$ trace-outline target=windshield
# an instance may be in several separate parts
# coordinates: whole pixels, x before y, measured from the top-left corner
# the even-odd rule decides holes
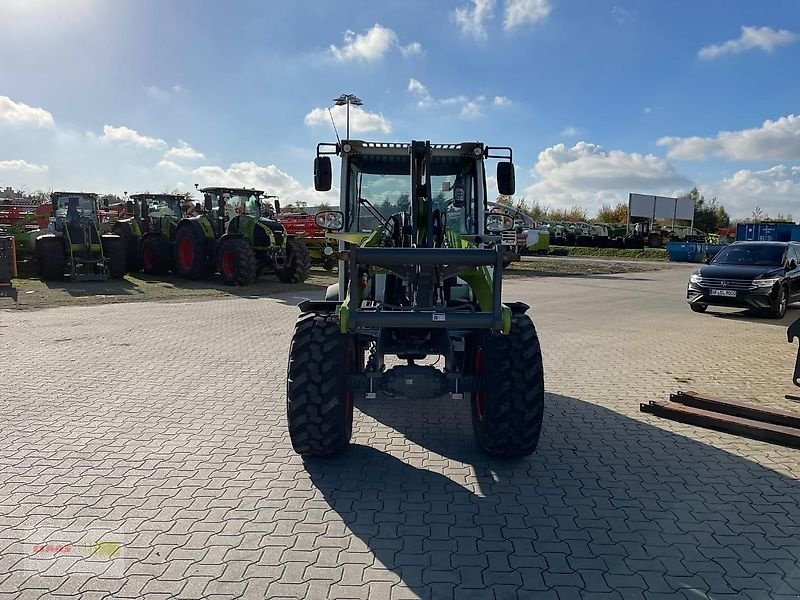
[[[94,214],[96,209],[95,199],[90,196],[58,196],[56,200],[56,209],[55,216],[63,218],[68,217],[72,217],[89,216]]]
[[[347,202],[347,231],[371,232],[393,214],[409,211],[411,181],[409,160],[405,157],[390,157],[400,162],[382,162],[383,157],[355,157],[350,161],[349,186]],[[458,157],[434,157],[434,170],[436,174],[431,177],[431,186],[434,208],[439,210],[448,230],[464,234],[477,232],[477,222],[475,217],[478,205],[475,161]]]
[[[739,265],[766,266],[778,266],[782,265],[785,248],[780,245],[769,245],[765,244],[761,245],[753,244],[755,245],[731,245],[724,248],[720,251],[712,261],[712,264]]]
[[[170,198],[157,198],[148,201],[148,215],[155,218],[162,217],[170,217],[179,218],[182,216],[181,205],[181,200]]]
[[[236,194],[232,194],[227,200],[228,205],[234,209],[237,215],[246,215],[258,218],[260,215],[259,200],[255,194],[238,193]]]

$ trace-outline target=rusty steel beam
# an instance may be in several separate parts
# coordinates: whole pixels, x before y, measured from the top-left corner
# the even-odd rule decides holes
[[[640,404],[640,411],[684,423],[734,434],[758,440],[800,449],[800,429],[788,427],[687,406],[674,402],[661,402],[651,401],[647,404]]]
[[[800,429],[800,414],[776,409],[769,409],[737,401],[725,400],[704,396],[692,391],[688,391],[670,395],[670,401],[692,407],[763,422],[781,426]]]

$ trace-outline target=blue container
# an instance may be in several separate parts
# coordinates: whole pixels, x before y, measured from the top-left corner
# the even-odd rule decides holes
[[[774,223],[763,222],[761,223],[739,223],[737,226],[736,241],[783,241],[800,240],[800,226],[793,223],[786,223],[782,222]]]
[[[714,244],[683,242],[670,242],[666,244],[666,249],[669,260],[673,262],[679,262],[700,263],[715,256],[726,244]]]

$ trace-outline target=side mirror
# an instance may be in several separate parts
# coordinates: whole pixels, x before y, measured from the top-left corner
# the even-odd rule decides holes
[[[315,222],[317,226],[323,229],[331,231],[338,231],[342,229],[344,225],[344,214],[340,211],[320,211],[315,216]]]
[[[276,215],[281,213],[281,208],[279,200],[276,198],[274,202],[274,210]]]
[[[500,195],[511,196],[515,195],[515,172],[513,163],[509,161],[497,163],[497,168],[496,175],[498,191]]]
[[[509,216],[502,213],[487,213],[485,226],[487,233],[499,233],[513,229],[514,225],[514,220]]]
[[[210,212],[213,208],[213,206],[212,199],[210,194],[205,194],[204,199],[204,207],[206,212]]]
[[[330,157],[326,156],[319,156],[314,159],[314,185],[316,191],[328,191],[331,189],[332,175],[332,170]]]
[[[795,259],[791,259],[788,263],[788,268],[789,270],[793,270],[797,269],[798,265],[797,261]]]

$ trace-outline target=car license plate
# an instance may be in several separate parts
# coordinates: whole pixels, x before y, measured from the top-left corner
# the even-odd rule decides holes
[[[732,297],[736,297],[737,293],[736,290],[712,289],[710,291],[710,295],[715,296]]]

